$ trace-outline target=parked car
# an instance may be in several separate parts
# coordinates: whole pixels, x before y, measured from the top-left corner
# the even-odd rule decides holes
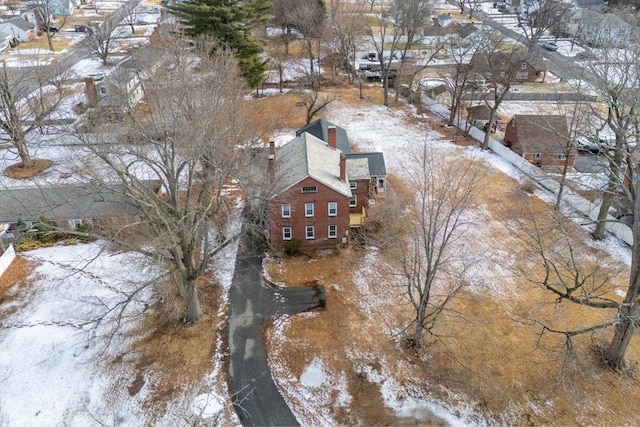
[[[135,22],[135,25],[141,26],[146,25],[150,24],[149,23],[143,20],[139,20]]]
[[[590,51],[585,51],[587,50],[579,52],[578,52],[575,57],[578,60],[582,61],[593,60],[597,59],[597,56],[593,53]]]
[[[54,26],[49,26],[49,32],[52,33],[57,33],[59,32],[59,28]],[[46,28],[41,26],[40,31],[45,32],[46,30]]]
[[[74,27],[74,31],[77,32],[91,33],[92,31],[90,27],[86,25],[75,25]]]
[[[547,50],[552,51],[556,51],[558,48],[557,44],[555,42],[551,41],[545,41],[542,43],[542,47]]]
[[[84,8],[86,10],[97,10],[97,7],[95,5],[91,4],[87,5],[85,5]]]
[[[609,150],[615,148],[615,139],[611,138],[607,138],[601,137],[597,138],[585,137],[581,137],[576,140],[576,147],[579,152],[590,152],[594,154],[597,154],[604,150]]]

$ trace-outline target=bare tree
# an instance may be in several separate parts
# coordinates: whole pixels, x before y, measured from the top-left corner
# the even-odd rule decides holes
[[[632,154],[633,145],[638,141],[635,126],[640,105],[637,95],[640,91],[640,79],[637,74],[638,59],[636,50],[631,48],[622,50],[610,49],[603,51],[603,61],[588,64],[588,77],[592,87],[606,107],[604,115],[601,108],[593,108],[592,115],[599,119],[600,123],[605,123],[613,132],[615,136],[615,145],[611,151],[607,153],[609,162],[607,187],[604,191],[595,229],[593,235],[595,239],[604,239],[608,213],[615,196],[622,186],[621,171],[625,162],[628,166],[626,171],[631,172],[635,169],[633,161],[627,161]],[[632,195],[628,194],[627,198],[631,201]]]
[[[12,71],[3,63],[0,73],[0,139],[8,142],[11,147],[10,151],[15,150],[21,161],[21,166],[26,169],[34,167],[34,162],[29,149],[27,137],[36,130],[42,126],[47,117],[55,111],[68,92],[63,84],[65,77],[64,73],[57,75],[56,69],[48,70],[44,68],[34,67],[29,70]]]
[[[452,61],[451,65],[439,72],[451,94],[450,114],[447,123],[449,126],[454,125],[462,107],[463,96],[469,92],[473,93],[477,84],[473,77],[472,67],[469,64],[470,59],[476,49],[475,45],[471,43],[462,43],[458,36],[453,36],[446,39],[443,49],[448,53]]]
[[[368,24],[367,33],[374,47],[380,67],[381,77],[383,88],[383,105],[388,106],[389,102],[388,96],[389,92],[389,70],[394,59],[397,54],[402,34],[402,28],[397,23],[389,6],[384,0],[380,0],[380,9],[378,13],[374,14],[375,20],[375,25]]]
[[[269,62],[272,71],[278,74],[278,87],[281,94],[283,92],[284,76],[285,71],[290,63],[291,59],[287,53],[285,48],[278,44],[272,44],[266,47],[266,51],[269,56],[270,61]]]
[[[53,38],[57,32],[51,30],[54,28],[53,15],[50,7],[51,3],[49,0],[36,0],[35,8],[36,18],[38,24],[45,35],[47,39],[48,46],[50,51],[54,51]]]
[[[112,22],[112,20],[105,20],[101,25],[85,38],[85,47],[90,53],[95,55],[102,60],[102,65],[107,65],[109,57],[115,48],[114,33],[117,27]]]
[[[485,97],[485,103],[490,109],[490,114],[482,146],[485,151],[488,147],[490,135],[496,124],[498,108],[509,92],[521,69],[522,64],[532,59],[533,53],[524,51],[521,46],[510,42],[506,37],[492,30],[489,30],[477,38],[477,49],[471,61],[471,65],[474,71],[485,76],[491,85],[490,96]]]
[[[109,228],[107,238],[154,260],[167,269],[170,276],[175,278],[180,295],[186,303],[184,322],[196,322],[202,315],[198,294],[197,280],[207,271],[213,258],[237,238],[236,234],[227,235],[225,226],[230,203],[223,188],[234,180],[242,181],[242,172],[250,160],[250,127],[244,118],[242,105],[244,89],[233,54],[217,46],[215,56],[208,55],[215,46],[207,40],[197,39],[195,48],[190,48],[188,39],[179,39],[166,42],[161,50],[137,58],[148,72],[142,82],[147,103],[147,109],[131,115],[107,130],[110,141],[126,141],[121,143],[86,144],[92,164],[87,179],[113,191],[125,192],[134,202],[139,212],[136,222],[116,223]],[[148,179],[158,180],[163,188],[161,196],[148,184]]]
[[[470,158],[465,158],[452,162],[443,161],[442,154],[431,148],[425,142],[414,152],[412,168],[406,168],[409,173],[408,182],[416,194],[415,202],[405,214],[408,245],[401,258],[401,263],[405,288],[405,294],[413,308],[413,331],[411,343],[415,347],[421,347],[423,333],[432,329],[440,317],[447,314],[448,305],[462,288],[466,279],[465,274],[472,261],[460,256],[459,245],[463,244],[464,233],[474,224],[474,218],[470,213],[475,194],[483,184],[483,169],[480,163]]]
[[[392,0],[390,7],[395,23],[400,29],[404,37],[404,45],[400,50],[400,56],[401,60],[395,81],[396,91],[396,101],[398,100],[399,92],[399,86],[407,60],[407,53],[412,49],[420,30],[429,20],[431,16],[433,4],[433,0]],[[414,77],[420,70],[427,66],[430,61],[443,47],[439,44],[432,52],[430,58],[413,72],[411,78],[410,87]]]
[[[272,9],[273,23],[282,30],[285,49],[285,54],[288,55],[291,35],[291,32],[294,27],[293,23],[290,20],[289,12],[294,9],[297,4],[297,0],[272,0]]]
[[[534,46],[547,31],[553,30],[564,22],[565,17],[565,13],[569,8],[568,3],[551,0],[536,0],[525,13],[521,13],[517,14],[518,23],[528,43],[529,47]]]
[[[132,9],[130,13],[125,15],[122,20],[122,23],[129,26],[131,30],[132,35],[134,35],[135,31],[135,29],[134,25],[136,25],[138,21],[138,16],[135,8],[133,9]]]
[[[354,81],[356,75],[355,64],[355,58],[356,52],[364,41],[366,30],[366,22],[362,14],[358,13],[352,3],[347,3],[340,0],[330,0],[330,25],[331,33],[328,41],[329,46],[337,57],[336,61],[342,69],[347,72],[350,84]]]
[[[305,0],[296,2],[295,6],[286,13],[287,19],[302,35],[303,39],[302,42],[309,61],[309,75],[316,80],[320,70],[316,70],[314,63],[315,58],[319,55],[319,45],[324,32],[324,25],[326,17],[326,10],[323,2],[316,0]]]

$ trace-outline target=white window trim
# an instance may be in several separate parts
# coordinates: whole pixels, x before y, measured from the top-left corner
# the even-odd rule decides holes
[[[329,225],[328,228],[328,238],[332,239],[337,238],[338,230],[337,225]],[[333,227],[335,228],[335,232],[333,236],[331,233],[331,228]]]
[[[314,240],[315,238],[315,231],[314,226],[306,226],[305,229],[305,238],[308,240]],[[309,236],[309,231],[311,231],[311,236]]]
[[[292,227],[283,227],[282,230],[282,239],[285,240],[292,240]],[[286,237],[285,232],[285,230],[288,230],[289,232],[289,237]]]
[[[337,213],[338,209],[337,202],[328,202],[328,216],[332,217],[337,216]],[[334,206],[333,213],[331,208],[332,204]]]
[[[349,201],[349,207],[357,207],[357,195],[353,195],[351,199]]]
[[[557,155],[557,160],[565,160],[567,159],[567,155],[563,153],[561,153]]]
[[[531,153],[531,157],[533,160],[537,160],[541,159],[541,153]]]
[[[357,182],[355,181],[350,181],[350,189],[357,189]]]
[[[305,217],[310,218],[310,217],[314,217],[315,210],[314,205],[314,203],[305,203]],[[310,206],[311,208],[311,212],[309,213],[308,207]]]
[[[290,204],[286,203],[283,203],[281,206],[281,210],[282,218],[291,218],[291,208]],[[285,207],[287,207],[288,214],[285,214]]]

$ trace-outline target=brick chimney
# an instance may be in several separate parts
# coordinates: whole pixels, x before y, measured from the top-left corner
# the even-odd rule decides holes
[[[92,108],[96,107],[98,102],[98,95],[94,79],[91,77],[87,77],[84,79],[85,85],[85,89],[88,101],[88,107]]]
[[[340,178],[342,181],[346,181],[346,157],[342,152],[340,155],[340,165],[339,163],[340,169]]]
[[[269,145],[268,171],[270,182],[275,182],[275,165],[276,157],[275,142],[270,140]]]
[[[328,126],[328,145],[334,148],[338,148],[337,147],[336,126]]]

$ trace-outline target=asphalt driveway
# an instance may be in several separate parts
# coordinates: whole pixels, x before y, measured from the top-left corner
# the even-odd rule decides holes
[[[271,375],[261,337],[261,329],[265,321],[275,316],[287,314],[293,314],[324,306],[325,296],[323,287],[306,287],[276,288],[266,283],[262,277],[262,263],[261,248],[250,234],[245,234],[242,238],[236,262],[235,271],[230,293],[230,303],[228,329],[228,338],[230,357],[231,392],[236,411],[243,425],[288,426],[299,425],[293,414],[280,394]]]

